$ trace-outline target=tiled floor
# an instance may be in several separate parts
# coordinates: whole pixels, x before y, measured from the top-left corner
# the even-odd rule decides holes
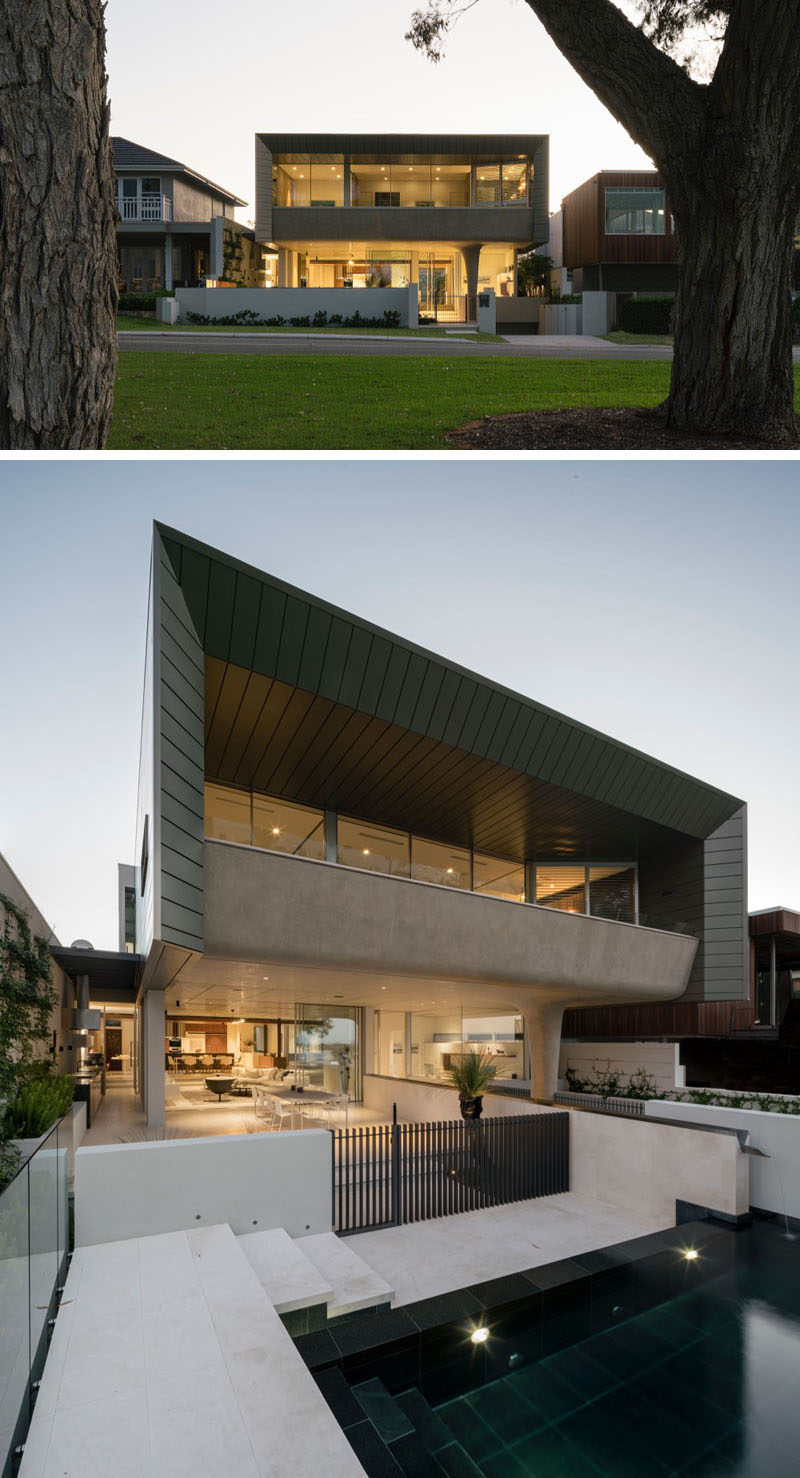
[[[186,1093],[176,1090],[176,1097],[167,1100],[166,1130],[167,1136],[192,1137],[268,1132],[263,1121],[255,1118],[251,1099],[244,1097],[226,1098],[218,1102],[199,1084],[187,1084]],[[144,1137],[147,1131],[144,1113],[129,1081],[116,1081],[109,1077],[107,1093],[83,1142],[87,1145],[114,1144],[131,1136]],[[354,1104],[349,1111],[349,1124],[356,1125],[387,1122],[374,1112]],[[315,1120],[308,1127],[319,1127]]]
[[[567,1193],[359,1235],[356,1240],[358,1255],[393,1286],[397,1306],[549,1262],[570,1257],[663,1228],[672,1222],[641,1216]]]

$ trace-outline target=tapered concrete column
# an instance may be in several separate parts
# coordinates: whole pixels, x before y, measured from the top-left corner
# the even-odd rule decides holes
[[[531,1068],[531,1098],[552,1100],[557,1089],[558,1071],[562,1023],[564,1007],[560,1002],[527,1002],[523,1008],[524,1019],[529,1044]]]
[[[163,1127],[165,1122],[165,990],[150,990],[144,995],[142,1012],[143,1068],[143,1103],[148,1127]]]
[[[462,257],[467,283],[467,315],[468,321],[477,317],[477,296],[480,253],[482,249],[482,244],[463,245],[459,248]]]

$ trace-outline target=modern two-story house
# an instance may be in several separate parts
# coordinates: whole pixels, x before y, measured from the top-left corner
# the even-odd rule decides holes
[[[564,1008],[747,996],[746,837],[744,802],[170,528],[154,526],[136,841],[137,1073],[150,1124],[164,1122],[166,1048],[173,1042],[208,1052],[247,1050],[281,1065],[310,1060],[323,1073],[333,1045],[356,1099],[365,1074],[422,1081],[442,1079],[465,1043],[483,1044],[503,1074],[546,1099],[555,1091]]]
[[[674,292],[677,282],[675,229],[663,176],[657,171],[602,171],[583,183],[562,200],[560,227],[551,230],[552,239],[561,238],[561,258],[555,265],[566,269],[574,292],[591,291],[657,293]]]
[[[256,241],[277,247],[279,286],[362,288],[418,285],[420,313],[446,319],[472,318],[478,289],[491,286],[498,294],[514,295],[516,249],[542,243],[548,235],[548,137],[540,135],[437,135],[265,134],[255,136]]]
[[[131,292],[152,292],[232,276],[246,285],[264,285],[262,251],[255,248],[253,233],[234,219],[234,210],[246,203],[183,163],[121,137],[113,137],[112,142],[117,207],[120,284]]]

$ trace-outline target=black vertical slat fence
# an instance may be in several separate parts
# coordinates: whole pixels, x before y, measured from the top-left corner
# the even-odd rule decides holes
[[[542,1113],[472,1121],[423,1122],[356,1127],[332,1132],[332,1203],[334,1227],[341,1234],[407,1223],[569,1191],[569,1114]]]

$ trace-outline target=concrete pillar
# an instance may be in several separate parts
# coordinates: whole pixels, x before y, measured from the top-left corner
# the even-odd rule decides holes
[[[467,320],[471,321],[476,318],[477,310],[476,302],[478,282],[480,253],[482,249],[482,244],[462,245],[459,249],[462,257],[467,283],[467,301],[466,312]]]
[[[210,230],[209,276],[214,279],[222,278],[224,269],[223,242],[224,220],[222,216],[212,218]]]
[[[338,861],[338,836],[337,813],[327,809],[324,814],[324,835],[325,861],[334,863]]]
[[[165,237],[165,243],[164,250],[165,256],[164,263],[165,267],[164,280],[165,291],[172,292],[173,288],[173,239],[171,233],[167,233]]]
[[[531,1098],[552,1100],[557,1088],[559,1056],[564,1005],[559,1002],[534,1000],[527,1000],[522,1008],[529,1045],[531,1068]]]
[[[147,991],[142,1000],[143,1075],[143,1103],[148,1127],[163,1128],[165,1121],[165,993],[163,989]]]
[[[351,204],[351,172],[350,159],[345,157],[343,171],[343,205],[348,208]]]

